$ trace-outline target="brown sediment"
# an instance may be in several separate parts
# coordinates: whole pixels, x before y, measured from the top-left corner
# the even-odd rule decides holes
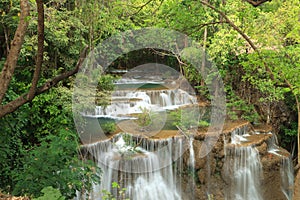
[[[220,135],[218,136],[224,135],[228,135],[233,131],[236,129],[241,128],[245,126],[250,126],[250,123],[247,121],[241,120],[237,120],[239,121],[226,121],[224,124],[223,129],[222,127],[221,131],[219,127],[199,128],[196,135],[195,134],[195,139],[203,139],[208,136],[213,136]]]
[[[227,144],[227,146],[228,148],[233,147],[235,148],[236,147],[254,146],[259,146],[263,144],[265,142],[272,137],[272,134],[252,134],[254,135],[250,135],[246,137],[243,137],[248,141],[241,141],[240,143],[236,144]]]
[[[264,133],[272,132],[273,129],[272,126],[265,124],[260,124],[258,125],[253,125],[253,127],[257,132]]]
[[[134,135],[142,135],[146,137],[158,138],[164,138],[177,136],[182,134],[177,130],[166,130],[154,131],[144,130],[146,131],[141,130],[137,130],[136,127],[130,127],[130,123],[127,121],[119,122],[118,129],[115,133],[118,133],[122,132],[121,128],[119,127],[126,126],[126,131]],[[199,128],[195,134],[196,139],[204,137],[208,135],[214,136],[219,133],[224,134],[229,134],[236,129],[245,126],[249,126],[250,124],[249,122],[245,121],[231,121],[224,123],[223,129],[222,130],[213,127],[207,128]]]

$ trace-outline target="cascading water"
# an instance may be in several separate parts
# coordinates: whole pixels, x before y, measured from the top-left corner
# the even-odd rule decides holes
[[[119,193],[111,187],[113,182],[119,183],[120,187],[125,188],[126,190],[125,196],[133,200],[155,200],[164,199],[177,200],[181,199],[180,188],[180,182],[178,185],[176,174],[178,169],[175,169],[174,166],[178,167],[177,164],[181,165],[180,157],[183,152],[183,141],[182,137],[154,140],[132,138],[130,135],[126,135],[127,139],[132,143],[130,145],[125,142],[121,134],[111,139],[84,146],[97,160],[98,165],[102,170],[101,184],[93,186],[93,190],[89,195],[93,200],[101,199],[103,194],[103,190],[111,193],[118,198]],[[140,147],[133,147],[137,145],[138,143]]]
[[[281,159],[280,169],[281,183],[281,190],[287,200],[291,200],[293,193],[293,183],[294,179],[293,174],[293,169],[291,164],[290,155],[287,151],[279,147],[278,145],[276,136],[270,132],[263,133],[255,132],[247,133],[247,126],[236,129],[231,132],[231,138],[230,143],[224,142],[225,154],[225,169],[228,176],[229,189],[226,193],[226,199],[231,200],[231,199],[238,200],[263,200],[265,196],[262,194],[261,187],[264,187],[261,184],[263,178],[262,173],[262,166],[259,153],[256,147],[263,144],[263,142],[267,142],[266,148],[268,153],[274,154],[274,159]],[[268,156],[266,161],[268,160],[272,161],[272,156]]]
[[[172,105],[172,101],[171,100],[170,95],[169,95],[165,93],[160,93],[160,97],[161,97],[163,101],[163,105],[164,107],[171,106]]]
[[[123,132],[129,132],[134,135],[124,134],[115,135],[111,138],[107,140],[107,134],[100,138],[98,136],[91,145],[86,143],[83,147],[85,151],[90,153],[97,162],[98,167],[102,169],[101,179],[101,183],[94,185],[92,191],[88,194],[90,199],[97,200],[102,198],[104,190],[110,193],[118,199],[120,195],[117,188],[112,187],[113,182],[117,182],[121,187],[126,189],[124,195],[132,200],[163,200],[167,199],[174,200],[184,199],[184,197],[189,197],[186,199],[194,199],[203,198],[197,196],[195,190],[200,188],[195,187],[195,178],[199,177],[199,169],[195,169],[196,159],[201,159],[194,156],[199,153],[194,151],[194,137],[189,137],[188,139],[184,137],[174,136],[166,138],[150,139],[153,135],[149,135],[144,134],[148,129],[138,129],[136,133],[122,129],[121,125],[128,126],[129,123],[121,123],[124,121],[116,123]],[[130,87],[136,84],[142,86],[146,82],[136,79],[127,79],[118,82],[119,89],[112,94],[111,100],[111,104],[107,106],[97,106],[94,113],[89,113],[88,117],[97,118],[94,123],[98,123],[97,119],[106,118],[122,118],[122,120],[131,120],[136,119],[138,113],[142,113],[144,108],[157,112],[160,120],[163,118],[161,112],[178,108],[182,106],[188,111],[186,115],[180,114],[184,118],[195,118],[198,124],[198,119],[196,115],[192,117],[187,105],[194,104],[198,105],[196,97],[181,89],[174,84],[170,87],[163,87],[148,89],[137,87],[132,87],[138,89],[130,90]],[[224,165],[230,177],[230,181],[228,181],[229,188],[225,195],[227,200],[263,200],[260,188],[260,180],[262,176],[262,168],[258,152],[255,146],[250,144],[244,145],[248,141],[247,126],[243,126],[234,130],[231,135],[231,140],[224,141],[225,155],[225,161]],[[289,161],[285,157],[282,161],[281,171],[282,181],[282,190],[287,198],[291,200],[292,169]],[[182,155],[186,148],[189,149],[188,165],[190,171],[187,170],[183,173],[192,172],[192,177],[188,173],[188,181],[181,178],[183,167]],[[214,198],[213,190],[206,190],[208,198]],[[188,188],[181,189],[181,180],[184,184],[189,182]],[[154,77],[152,82],[147,84],[157,85],[160,83]],[[210,165],[207,161],[207,172],[210,176]],[[275,147],[274,145],[273,152],[278,153]],[[103,141],[94,142],[101,139]]]
[[[287,200],[292,200],[293,198],[294,178],[294,172],[292,164],[291,156],[283,149],[278,146],[278,141],[276,135],[273,134],[271,138],[268,140],[268,144],[269,148],[268,147],[268,152],[280,157],[281,159],[280,171],[281,179],[281,189]]]
[[[254,146],[250,145],[246,146],[240,145],[242,141],[247,141],[246,134],[247,128],[243,127],[233,131],[231,137],[231,142],[229,145],[229,147],[225,146],[225,160],[226,170],[230,177],[230,187],[227,192],[226,199],[231,200],[263,200],[260,192],[260,179],[262,175],[262,168],[260,160],[258,151]]]
[[[126,189],[125,196],[133,200],[177,200],[181,199],[181,179],[177,176],[183,168],[182,154],[188,147],[188,143],[183,136],[178,136],[156,139],[149,139],[158,126],[158,132],[162,130],[164,126],[167,110],[172,110],[193,104],[197,104],[197,98],[189,93],[194,93],[193,89],[189,88],[187,83],[177,71],[168,69],[162,72],[169,75],[167,79],[157,76],[145,76],[145,72],[135,69],[123,77],[115,83],[116,89],[112,94],[110,105],[100,106],[96,106],[94,113],[83,112],[85,117],[91,122],[91,118],[97,118],[95,123],[105,121],[104,119],[115,120],[118,130],[120,134],[112,136],[112,138],[104,140],[102,136],[100,142],[95,142],[97,139],[90,140],[95,143],[83,145],[84,151],[92,155],[98,166],[102,170],[101,179],[101,183],[93,186],[93,189],[89,195],[92,200],[102,199],[103,190],[109,192],[118,199],[119,194],[116,188],[112,188],[113,182],[117,182],[121,187]],[[151,129],[138,123],[139,114],[146,112],[148,112],[152,125]],[[194,166],[195,160],[193,151],[191,153],[191,165]],[[157,117],[156,121],[151,118],[154,112]],[[98,137],[96,131],[91,137]],[[161,74],[159,70],[152,70],[152,73],[157,72]],[[193,150],[192,142],[191,140],[190,150]],[[184,86],[185,90],[181,88]]]
[[[280,172],[281,176],[281,188],[287,200],[292,200],[293,198],[294,179],[294,172],[292,164],[291,157],[283,157],[282,159]]]
[[[195,137],[191,136],[189,138],[189,167],[192,174],[191,180],[190,178],[189,181],[190,193],[189,197],[192,198],[194,198],[195,183],[194,174],[193,176],[195,169],[195,155],[193,143],[194,142],[194,138]]]
[[[254,147],[249,146],[243,147],[235,148],[235,157],[233,169],[234,171],[234,188],[233,186],[234,194],[234,199],[239,200],[260,200],[262,199],[259,188],[260,188],[260,179],[262,167],[259,158],[258,151]]]
[[[116,117],[120,115],[124,116],[125,115],[137,113],[141,113],[143,108],[150,109],[156,111],[164,109],[174,109],[182,106],[196,103],[196,99],[195,97],[180,89],[172,89],[168,90],[139,90],[135,91],[127,90],[121,90],[115,91],[112,95],[112,104],[105,107],[101,106],[96,106],[95,113],[94,117],[102,117],[106,116]]]

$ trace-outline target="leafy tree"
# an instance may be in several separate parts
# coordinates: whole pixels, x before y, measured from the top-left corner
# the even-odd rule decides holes
[[[34,200],[65,200],[65,199],[62,195],[59,190],[53,188],[53,187],[50,186],[48,187],[43,188],[41,192],[45,194],[44,195],[40,197],[33,199]]]
[[[75,141],[77,140],[77,135],[67,130],[61,130],[59,136],[51,135],[44,137],[41,141],[40,146],[35,147],[24,157],[26,165],[23,166],[23,170],[19,171],[15,174],[17,182],[14,189],[13,193],[19,195],[29,194],[37,197],[41,195],[42,189],[48,186],[59,189],[64,196],[68,198],[75,197],[77,189],[79,191],[84,188],[90,191],[92,181],[98,180],[97,177],[93,171],[96,168],[88,165],[83,162],[78,160],[77,151],[78,145]]]
[[[32,101],[35,96],[44,92],[48,90],[54,86],[60,81],[65,79],[74,74],[78,71],[80,65],[83,59],[85,52],[83,52],[75,68],[69,71],[64,72],[45,82],[43,85],[39,86],[39,82],[41,75],[42,66],[44,58],[44,49],[45,35],[44,30],[45,24],[44,19],[45,21],[44,6],[43,1],[39,0],[36,1],[38,15],[37,16],[37,40],[38,40],[37,44],[38,48],[37,49],[36,64],[34,72],[30,73],[32,74],[31,84],[26,93],[9,102],[4,105],[2,104],[5,97],[14,74],[17,66],[19,54],[20,54],[22,45],[24,42],[26,32],[28,28],[29,23],[30,11],[30,5],[28,0],[20,0],[20,18],[18,26],[15,33],[14,39],[12,40],[10,49],[4,64],[2,70],[0,77],[0,100],[1,104],[0,109],[0,118],[14,111],[22,105],[28,102]]]

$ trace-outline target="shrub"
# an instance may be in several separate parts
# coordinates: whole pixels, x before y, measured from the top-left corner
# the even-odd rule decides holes
[[[13,191],[14,195],[33,195],[34,197],[38,197],[42,195],[42,189],[49,186],[56,188],[61,192],[61,194],[67,198],[73,198],[76,194],[76,190],[80,190],[84,187],[88,191],[91,187],[93,181],[100,181],[98,176],[96,174],[95,166],[88,162],[81,161],[78,156],[78,151],[77,135],[67,130],[61,130],[58,136],[50,135],[42,139],[40,145],[33,148],[24,158],[24,162],[23,171],[19,171],[15,173],[15,179],[17,182]]]

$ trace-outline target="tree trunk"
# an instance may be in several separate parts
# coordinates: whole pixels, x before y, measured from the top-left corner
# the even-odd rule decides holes
[[[259,50],[249,37],[238,27],[227,17],[225,13],[217,9],[217,8],[210,4],[206,1],[202,0],[204,1],[200,1],[200,3],[210,8],[216,12],[219,13],[222,18],[236,31],[246,40],[253,50],[259,53]],[[284,78],[285,86],[289,88],[293,93],[295,97],[297,106],[298,114],[298,158],[298,165],[300,165],[300,114],[300,104],[298,96],[294,93],[294,88],[292,84],[285,78]],[[265,69],[269,76],[271,80],[275,81],[274,75],[272,69],[268,67],[266,63],[264,61],[262,57],[261,59],[264,65]],[[259,3],[260,4],[265,2],[269,0],[263,0],[259,1]],[[281,74],[278,75],[280,75],[284,77],[285,76]],[[246,0],[249,2],[252,0]]]
[[[295,95],[297,109],[298,117],[298,125],[297,123],[298,127],[297,129],[298,137],[297,135],[298,149],[298,157],[297,155],[298,161],[298,165],[300,165],[300,104],[299,99],[297,95]]]
[[[85,47],[81,54],[76,66],[73,70],[65,72],[65,73],[59,75],[48,81],[43,85],[41,87],[37,88],[35,95],[36,96],[43,93],[47,91],[61,81],[77,73],[86,56],[88,51],[88,47]],[[26,103],[31,101],[33,99],[29,99],[28,97],[28,93],[22,95],[16,99],[4,105],[0,105],[0,118],[3,117],[8,114],[13,112],[19,108],[21,106]]]
[[[27,18],[29,15],[30,8],[29,4],[27,0],[20,0],[20,9],[21,7],[20,20],[17,29],[15,33],[14,38],[11,44],[11,47],[9,52],[5,63],[0,76],[0,104],[1,104],[6,93],[10,82],[13,76],[14,71],[16,67],[18,58],[24,39],[29,22]]]
[[[298,172],[296,174],[294,183],[294,187],[293,200],[299,200],[300,198],[300,170],[298,170]]]
[[[299,200],[300,198],[300,170],[298,169],[295,177],[294,184],[294,189],[293,200]],[[299,169],[300,161],[300,107],[299,102],[297,97],[296,96],[297,101],[298,117],[298,138],[297,136],[298,144],[298,165],[297,165]]]
[[[40,75],[43,61],[44,43],[44,7],[43,0],[36,0],[38,16],[38,46],[35,71],[34,72],[31,85],[27,98],[31,100],[34,98],[37,89],[37,85],[40,78]]]
[[[205,84],[203,76],[204,74],[206,63],[206,49],[207,33],[207,27],[204,28],[203,44],[203,53],[202,58],[201,73],[202,76],[201,81],[201,86],[204,86]]]

